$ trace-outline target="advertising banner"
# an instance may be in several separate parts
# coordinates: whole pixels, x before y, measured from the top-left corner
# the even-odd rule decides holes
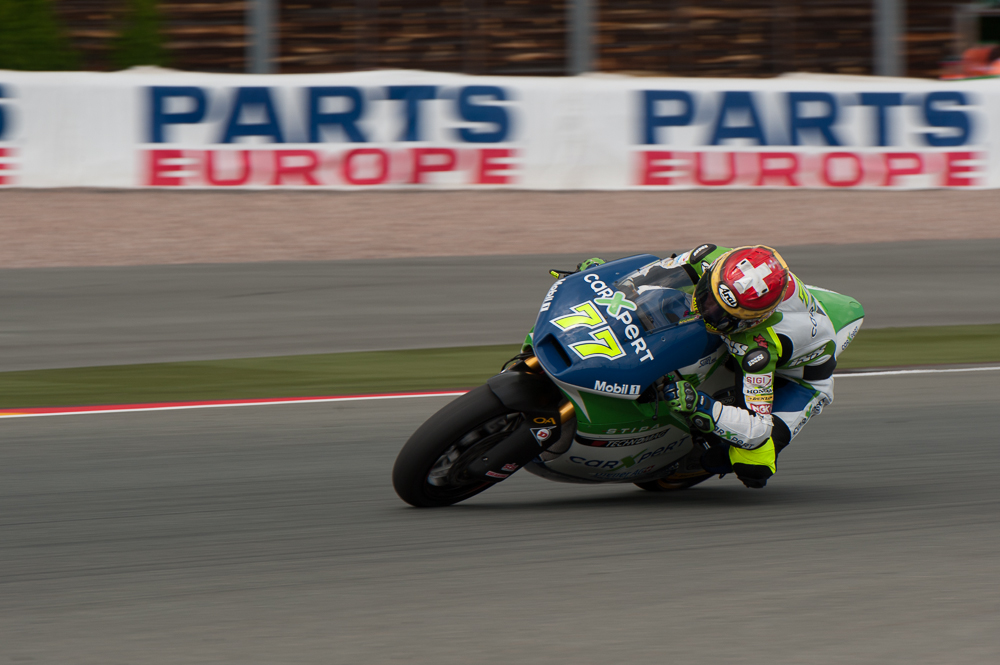
[[[794,76],[771,79],[701,79],[592,76],[564,78],[471,76],[411,71],[269,76],[195,74],[152,69],[112,73],[35,73],[0,71],[0,187],[436,189],[589,189],[798,188],[888,189],[1000,187],[1000,79],[947,82],[853,77]]]

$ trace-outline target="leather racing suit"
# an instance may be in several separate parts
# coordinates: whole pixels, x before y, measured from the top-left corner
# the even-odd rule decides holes
[[[834,371],[837,356],[849,342],[838,344],[838,335],[833,323],[819,301],[795,274],[789,274],[790,282],[783,301],[769,318],[749,330],[722,336],[732,358],[736,376],[735,399],[714,402],[712,415],[716,425],[713,433],[728,444],[728,460],[716,458],[716,468],[706,470],[724,472],[734,467],[741,480],[751,486],[761,487],[776,470],[776,455],[798,435],[807,422],[834,400]],[[676,264],[687,264],[699,279],[712,262],[730,249],[708,245],[703,245],[675,258]],[[852,326],[851,339],[863,319],[858,319]]]

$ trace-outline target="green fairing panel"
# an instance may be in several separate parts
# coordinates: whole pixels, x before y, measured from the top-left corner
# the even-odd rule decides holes
[[[813,296],[817,298],[830,319],[836,331],[840,331],[850,324],[864,317],[865,313],[861,304],[855,298],[816,287],[809,286],[808,289]]]
[[[651,427],[674,426],[687,431],[687,426],[673,417],[665,403],[659,403],[659,419],[654,421],[654,405],[650,403],[642,403],[632,400],[623,400],[600,395],[580,392],[579,397],[584,400],[589,418],[585,418],[578,408],[577,412],[578,429],[583,432],[595,434],[620,433],[650,429]],[[566,394],[575,404],[575,397]],[[595,426],[590,423],[600,423]],[[611,428],[617,432],[610,432]]]
[[[651,402],[640,402],[633,400],[623,400],[603,395],[579,391],[572,394],[563,391],[567,398],[577,407],[578,429],[586,434],[617,434],[634,433],[668,426],[677,428],[685,432],[689,432],[688,424],[674,415],[665,402],[659,401],[658,408]],[[667,375],[667,380],[685,379],[700,387],[707,385],[707,390],[711,392],[732,383],[731,376],[716,376],[718,370],[723,367],[728,356],[720,346],[717,360],[701,373],[684,374],[678,370]],[[578,400],[583,400],[587,418],[579,407]]]

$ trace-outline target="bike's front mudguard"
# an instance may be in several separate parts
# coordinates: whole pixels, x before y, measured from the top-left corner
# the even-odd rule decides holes
[[[508,408],[521,413],[524,419],[517,429],[485,455],[469,464],[467,470],[470,475],[488,480],[501,480],[542,453],[562,438],[562,424],[572,417],[572,407],[566,408],[567,403],[562,393],[546,375],[532,372],[509,370],[488,379],[487,384],[496,397]]]

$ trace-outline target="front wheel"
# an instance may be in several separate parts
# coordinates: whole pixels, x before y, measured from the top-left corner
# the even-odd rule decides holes
[[[469,464],[508,437],[520,424],[522,417],[520,413],[512,411],[501,402],[486,384],[455,399],[432,416],[411,436],[398,455],[393,468],[392,477],[393,487],[400,498],[415,507],[435,507],[451,505],[472,497],[487,489],[494,483],[470,476],[466,471]]]

